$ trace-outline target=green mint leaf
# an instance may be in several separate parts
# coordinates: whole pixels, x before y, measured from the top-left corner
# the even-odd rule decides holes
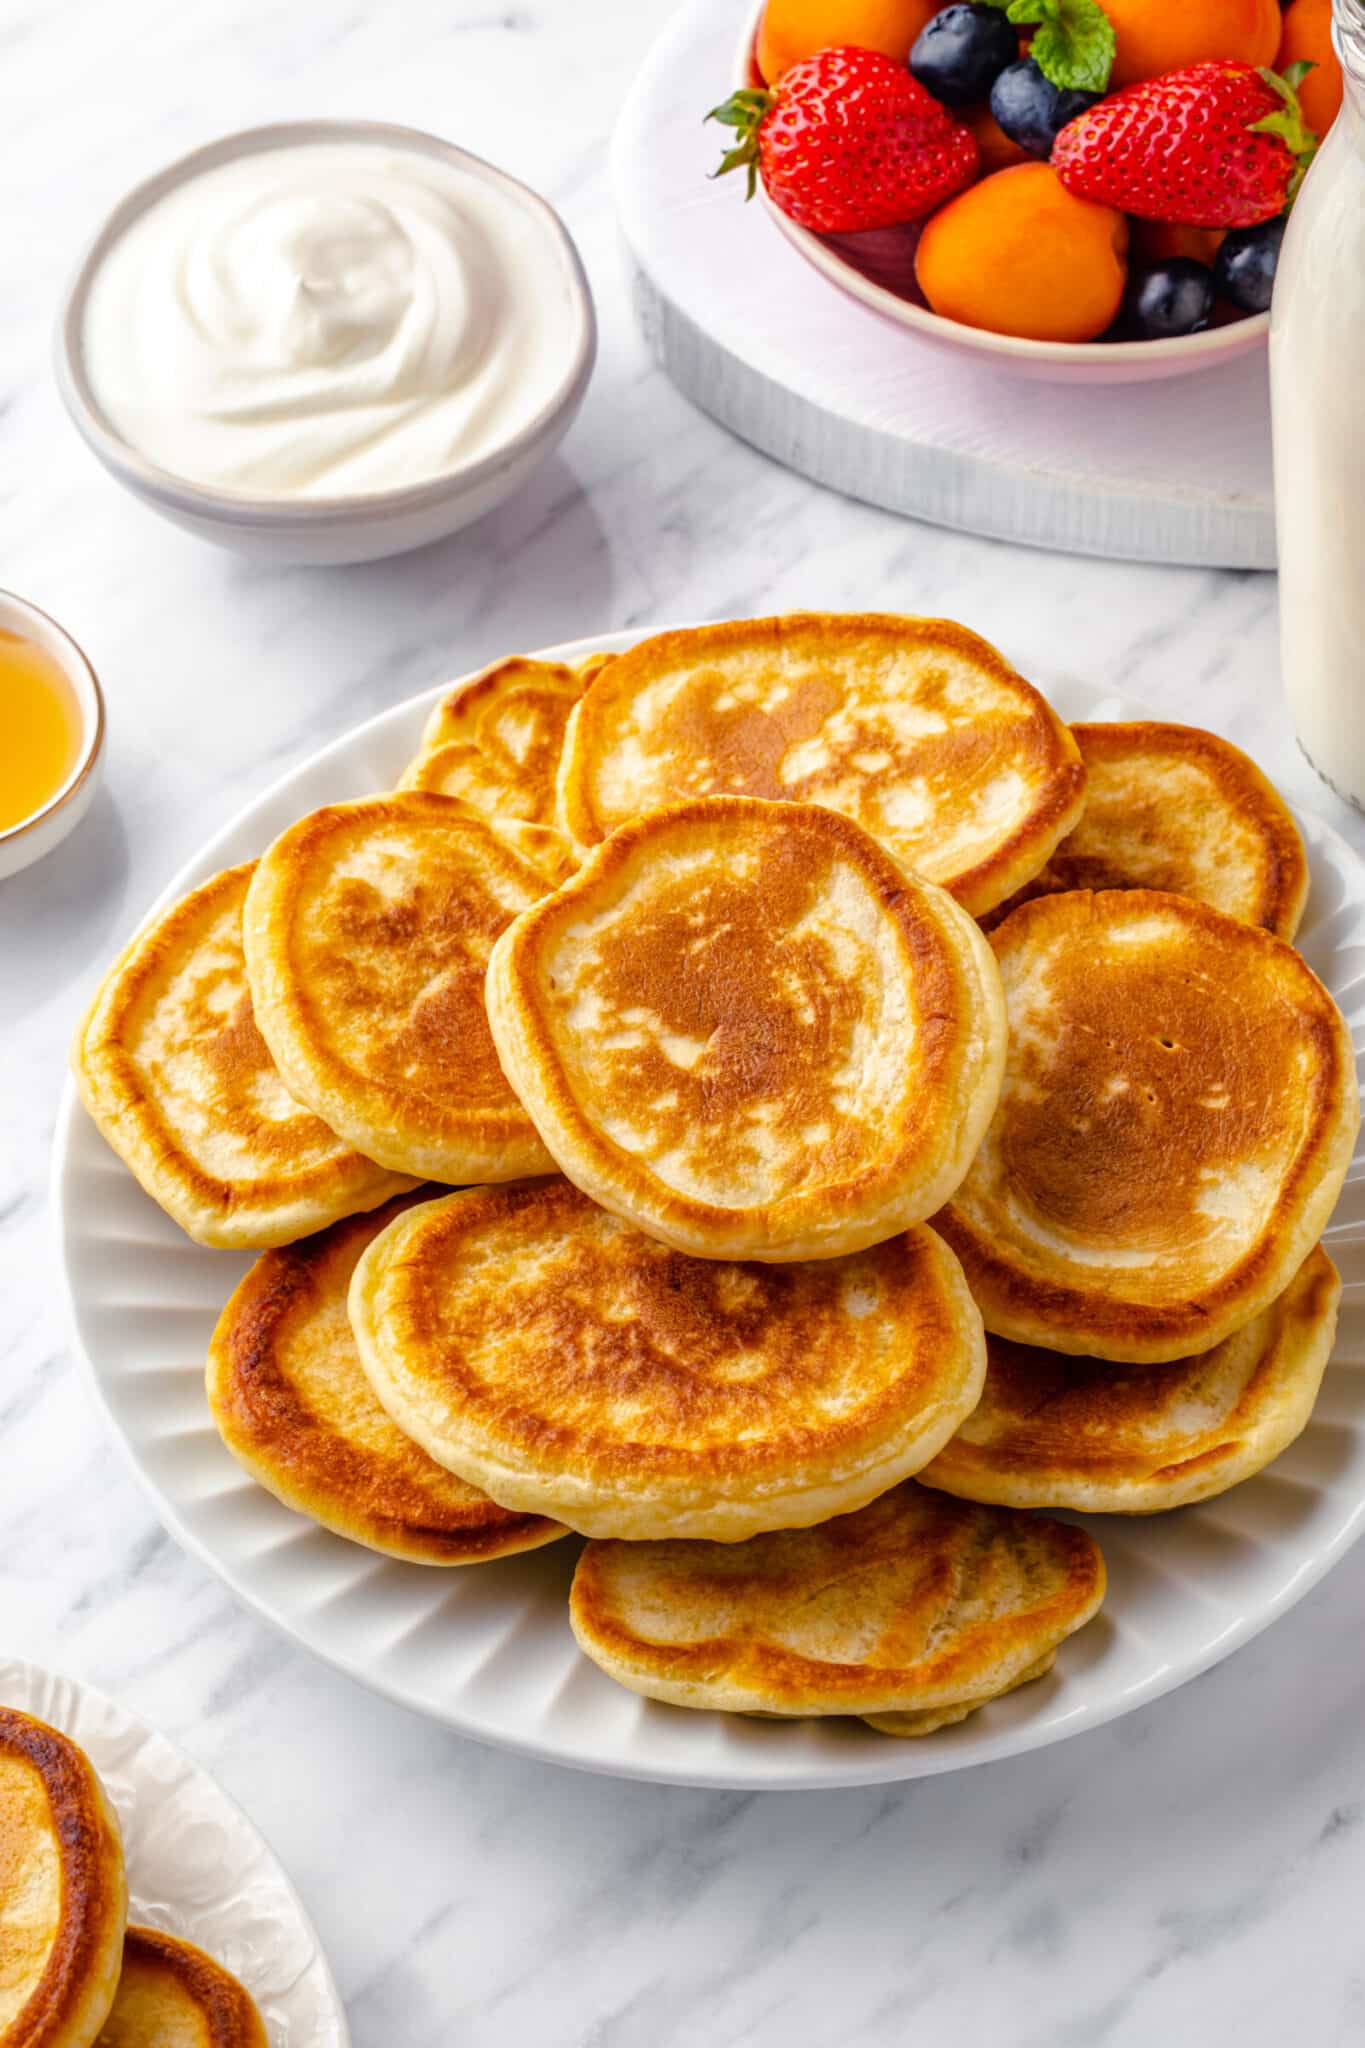
[[[1010,22],[1021,27],[1036,26],[1030,54],[1046,77],[1060,89],[1104,93],[1108,88],[1115,50],[1115,30],[1097,0],[987,0],[987,4],[1002,8]]]
[[[1009,21],[1020,26],[1054,22],[1060,19],[1062,8],[1062,0],[1007,0],[1007,10]]]
[[[1096,0],[1063,0],[1057,18],[1041,24],[1033,40],[1031,55],[1046,77],[1060,89],[1102,93],[1108,88],[1115,52],[1114,28]]]

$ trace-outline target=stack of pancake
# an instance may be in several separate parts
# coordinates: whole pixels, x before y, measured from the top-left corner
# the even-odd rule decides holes
[[[202,2048],[268,2048],[257,2006],[237,1979],[194,1944],[158,1929],[127,1925],[128,1899],[119,1821],[90,1759],[62,1732],[15,1709],[0,1706],[0,2048],[165,2048],[190,2041]]]
[[[899,617],[798,615],[672,632],[576,667],[514,657],[458,688],[437,708],[399,791],[321,809],[142,929],[104,982],[76,1039],[75,1070],[94,1118],[149,1192],[201,1242],[268,1248],[224,1309],[208,1360],[209,1403],[228,1448],[281,1500],[353,1540],[422,1564],[467,1564],[581,1534],[569,1615],[582,1648],[625,1686],[682,1705],[790,1715],[854,1714],[898,1736],[923,1734],[1040,1675],[1104,1597],[1104,1565],[1092,1534],[1037,1510],[1149,1513],[1207,1497],[1255,1473],[1305,1426],[1331,1348],[1339,1283],[1320,1244],[1359,1126],[1354,1056],[1342,1017],[1291,942],[1308,890],[1303,844],[1278,795],[1237,748],[1195,729],[1150,723],[1069,728],[991,646],[955,624]]]

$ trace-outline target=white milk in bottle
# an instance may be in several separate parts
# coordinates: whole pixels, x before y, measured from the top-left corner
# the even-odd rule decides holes
[[[1344,106],[1309,171],[1290,218],[1274,288],[1270,344],[1283,675],[1292,719],[1303,750],[1322,777],[1358,808],[1365,809],[1365,0],[1334,0],[1335,37],[1345,72]]]

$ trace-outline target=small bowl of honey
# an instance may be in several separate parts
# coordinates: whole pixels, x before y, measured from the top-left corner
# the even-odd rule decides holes
[[[0,878],[11,876],[54,848],[75,827],[89,806],[97,783],[105,723],[103,699],[95,673],[79,647],[51,617],[14,593],[0,591],[0,838]]]

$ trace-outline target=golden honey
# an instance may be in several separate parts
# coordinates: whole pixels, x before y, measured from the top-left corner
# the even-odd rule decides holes
[[[0,831],[6,830],[39,812],[64,784],[77,758],[81,736],[78,706],[70,684],[57,661],[32,641],[0,628]]]

